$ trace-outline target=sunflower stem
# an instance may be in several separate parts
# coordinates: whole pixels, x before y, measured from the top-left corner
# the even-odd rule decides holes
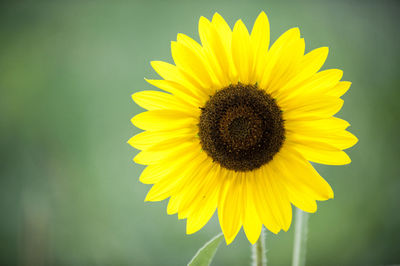
[[[266,252],[265,245],[265,236],[266,234],[263,227],[259,238],[255,244],[253,245],[252,246],[252,253],[253,261],[252,265],[255,266],[266,266],[267,264]]]
[[[293,257],[292,266],[305,266],[306,258],[307,233],[308,229],[308,214],[297,208],[296,210],[295,219],[295,229],[294,244]]]

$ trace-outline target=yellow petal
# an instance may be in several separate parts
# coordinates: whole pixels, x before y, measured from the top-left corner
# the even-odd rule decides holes
[[[181,182],[185,182],[186,179],[190,177],[193,172],[198,168],[199,163],[199,159],[202,155],[199,153],[193,153],[192,151],[192,156],[186,156],[188,157],[180,162],[180,167],[176,167],[164,176],[160,181],[153,185],[153,186],[148,193],[146,197],[145,201],[160,201],[165,199],[173,195],[175,190]]]
[[[339,97],[340,97],[345,94],[350,87],[352,83],[348,81],[343,81],[341,82],[340,82],[335,86],[328,91],[327,92],[326,94],[330,96]]]
[[[221,73],[220,69],[216,69],[215,65],[213,65],[214,60],[210,60],[213,62],[208,61],[207,55],[204,51],[203,47],[201,45],[191,38],[184,34],[179,33],[177,36],[177,42],[184,45],[194,53],[195,53],[200,56],[202,63],[206,69],[207,72],[210,77],[212,84],[210,88],[209,89],[215,90],[217,86],[219,90],[220,86],[217,84],[219,84],[218,73],[221,74]]]
[[[218,201],[219,183],[219,179],[217,179],[221,177],[221,171],[219,166],[213,168],[207,176],[207,183],[203,186],[199,188],[198,193],[196,199],[193,203],[192,211],[187,219],[187,223],[186,234],[192,234],[196,232],[202,228],[211,218],[216,210]]]
[[[232,42],[232,32],[229,26],[219,13],[215,13],[212,19],[212,23],[216,30],[216,31],[220,38],[222,42],[222,46],[227,56],[220,59],[221,60],[227,60],[228,69],[224,70],[229,72],[220,72],[226,75],[227,74],[229,78],[228,83],[236,84],[238,81],[238,76],[237,71],[235,68],[231,54]],[[223,64],[225,65],[225,61]]]
[[[181,175],[177,175],[179,176],[166,176],[160,181],[153,185],[146,196],[145,201],[150,201],[152,202],[165,200],[167,198],[173,195],[173,191],[175,187],[179,184],[179,181],[183,178],[185,178]]]
[[[330,117],[325,119],[309,120],[293,120],[285,122],[285,129],[287,132],[300,133],[305,135],[312,134],[318,132],[319,134],[326,133],[328,134],[333,132],[345,130],[350,125],[347,121],[334,117]]]
[[[339,82],[343,75],[343,71],[338,69],[328,69],[330,70],[326,70],[319,72],[314,75],[313,79],[300,89],[304,92],[309,93],[307,92],[316,93],[325,93]]]
[[[266,58],[269,46],[270,38],[270,27],[269,22],[267,16],[264,12],[261,12],[257,18],[254,24],[251,34],[251,41],[253,49],[254,54],[254,58],[253,71],[254,77],[253,79],[257,81],[261,80],[261,77],[264,72],[264,67],[266,64]]]
[[[180,138],[187,139],[191,136],[195,137],[197,130],[196,128],[185,128],[183,129],[174,130],[168,131],[145,131],[138,134],[128,140],[128,143],[135,148],[140,150],[144,150],[149,148],[161,142],[174,139]]]
[[[312,143],[308,143],[308,146],[301,143],[294,142],[290,142],[290,145],[300,153],[308,160],[317,163],[331,165],[343,165],[348,164],[352,161],[347,154],[338,148],[333,147],[328,145],[330,144],[317,142]]]
[[[169,200],[167,207],[167,214],[170,215],[176,214],[178,211],[178,209],[182,199],[182,196],[179,194],[175,194],[177,195],[172,195]]]
[[[302,97],[298,97],[294,99],[289,103],[281,104],[279,101],[278,105],[280,105],[283,110],[283,118],[285,121],[292,120],[314,120],[328,118],[336,114],[340,110],[343,105],[343,100],[339,98],[331,97],[327,96],[323,97],[319,97],[312,98]]]
[[[154,110],[150,111],[142,112],[131,119],[131,122],[137,127],[144,130],[154,131],[163,130],[168,130],[184,128],[190,128],[199,123],[197,119],[182,112],[174,110]]]
[[[291,56],[287,53],[291,51],[288,47],[292,46],[294,42],[298,41],[300,38],[300,32],[298,28],[292,28],[280,36],[271,47],[267,55],[266,63],[264,72],[262,75],[259,85],[262,88],[266,89],[268,86],[272,78],[276,77],[276,71],[282,72],[281,69],[283,67],[287,67],[287,65],[281,64],[282,60],[287,61],[287,58]]]
[[[217,206],[217,192],[216,188],[211,188],[212,193],[209,194],[209,200],[205,201],[203,206],[198,206],[198,210],[188,217],[187,220],[186,234],[192,234],[198,231],[206,225],[207,223],[212,217],[216,210]]]
[[[225,47],[226,48],[230,48],[231,44],[232,32],[229,26],[220,14],[216,13],[213,16],[211,24],[212,23],[213,24],[223,43]]]
[[[316,200],[310,197],[310,195],[299,187],[292,184],[288,182],[282,182],[286,189],[290,201],[293,205],[302,210],[309,213],[315,213],[317,209],[317,207]]]
[[[196,152],[196,146],[188,146],[180,147],[184,148],[176,151],[176,155],[172,161],[168,158],[165,160],[156,160],[156,162],[146,167],[142,173],[139,180],[145,184],[153,184],[159,182],[165,176],[171,173],[178,173],[182,171],[181,168],[189,161],[194,159],[197,155],[200,159],[205,156],[199,151]],[[189,154],[189,150],[191,153]]]
[[[289,228],[291,223],[292,215],[292,211],[289,199],[288,198],[287,193],[284,187],[280,183],[275,180],[279,177],[279,173],[275,173],[267,164],[263,167],[264,173],[264,178],[260,179],[259,183],[264,182],[264,186],[266,190],[265,192],[267,201],[272,211],[273,215],[280,224],[281,228],[286,232]]]
[[[298,173],[291,173],[294,175],[287,175],[284,170],[282,171],[276,163],[271,163],[270,166],[272,168],[278,173],[279,173],[281,178],[276,180],[281,183],[285,188],[289,199],[292,204],[306,212],[312,213],[316,212],[317,208],[316,200],[321,198],[317,192],[317,194],[307,185],[303,184],[300,179],[296,178]]]
[[[308,79],[318,71],[322,66],[326,60],[329,51],[329,47],[320,47],[322,48],[317,48],[303,56],[297,68],[296,67],[297,72],[295,76],[280,90],[285,91],[291,88]]]
[[[198,188],[197,186],[193,187],[193,183],[202,178],[204,174],[212,166],[210,158],[203,153],[200,153],[196,159],[197,163],[195,167],[190,171],[188,171],[185,178],[175,188],[175,193],[171,197],[170,201],[168,205],[167,212],[169,214],[174,214],[178,212],[178,219],[182,219],[187,217],[186,215],[182,215],[182,208],[185,203],[187,199],[187,190],[191,188],[197,190]]]
[[[204,164],[194,176],[182,187],[180,192],[183,196],[183,201],[181,207],[180,205],[179,214],[181,218],[187,217],[196,209],[197,203],[201,201],[204,198],[209,196],[207,192],[215,180],[216,176],[216,173],[218,169],[218,164],[213,163],[211,159],[208,156]]]
[[[203,151],[199,155],[197,166],[190,174],[185,180],[185,182],[181,182],[179,186],[176,189],[176,193],[183,197],[182,198],[179,208],[178,218],[180,219],[187,218],[191,210],[185,209],[188,198],[188,192],[196,193],[199,189],[198,185],[200,180],[203,179],[212,166],[212,161]]]
[[[252,175],[246,174],[244,182],[246,191],[246,201],[247,201],[243,223],[244,231],[250,243],[255,244],[259,237],[261,233],[262,228],[262,224],[260,220],[256,209],[253,194],[254,193],[252,189],[253,187],[252,182],[254,182],[251,177]]]
[[[139,181],[145,184],[153,184],[158,182],[171,170],[168,168],[164,168],[162,164],[153,164],[155,165],[150,165],[145,168],[141,174],[140,177]]]
[[[160,144],[170,148],[171,149],[155,150],[156,149],[150,150],[146,150],[142,151],[135,156],[134,161],[139,164],[147,165],[159,163],[161,161],[170,159],[174,158],[176,161],[176,156],[185,156],[189,151],[189,155],[190,154],[196,151],[200,152],[201,148],[200,144],[196,141],[187,140],[181,143],[179,141],[175,142],[165,145],[165,143]]]
[[[340,149],[345,149],[350,147],[357,143],[358,139],[354,135],[349,132],[345,130],[350,124],[344,120],[335,117],[331,117],[326,119],[310,120],[286,120],[285,125],[286,134],[287,138],[293,141],[303,143],[304,145],[308,145],[308,143],[315,141],[320,142],[324,142],[328,143],[333,146]]]
[[[171,42],[171,51],[173,59],[176,65],[181,71],[186,73],[196,80],[201,86],[207,94],[211,94],[211,89],[213,85],[212,77],[210,77],[210,73],[206,65],[203,60],[203,55],[198,53],[194,50],[191,49],[185,45],[181,43],[175,42]]]
[[[252,180],[255,180],[251,184],[252,186],[253,196],[256,209],[259,217],[261,221],[265,226],[268,230],[276,234],[281,230],[281,227],[277,220],[274,216],[273,212],[271,208],[269,200],[267,196],[267,190],[265,182],[262,181],[265,177],[262,168],[257,170],[249,173],[249,176],[253,175]]]
[[[183,101],[195,107],[203,106],[203,102],[201,101],[202,99],[195,95],[190,89],[179,84],[175,82],[166,80],[156,80],[144,79],[150,84],[163,90],[171,93],[178,98]]]
[[[186,234],[192,234],[198,231],[206,225],[207,223],[212,217],[216,210],[217,206],[217,195],[218,191],[217,188],[211,188],[211,193],[209,193],[209,195],[208,200],[204,201],[204,205],[202,206],[196,206],[198,207],[197,212],[195,212],[188,217],[187,220]]]
[[[286,50],[282,51],[278,62],[272,70],[272,75],[269,82],[267,90],[274,96],[272,97],[276,97],[282,89],[298,72],[297,68],[300,63],[302,58],[304,54],[305,46],[305,42],[303,38],[299,38],[301,39],[296,39],[287,45]]]
[[[209,20],[202,16],[199,21],[199,34],[201,42],[204,48],[204,51],[208,60],[213,68],[215,73],[219,80],[221,88],[228,86],[231,83],[229,79],[233,74],[231,70],[230,61],[227,52],[226,48],[221,38],[213,24]]]
[[[320,95],[327,94],[334,86],[338,84],[343,75],[343,71],[338,69],[330,69],[319,72],[315,74],[310,78],[304,81],[300,84],[290,89],[280,90],[284,92],[278,95],[282,98],[281,100],[282,102],[288,99],[296,98],[299,95],[311,95],[309,94]]]
[[[233,30],[232,39],[232,55],[233,61],[237,70],[238,70],[240,82],[244,84],[249,84],[253,82],[249,79],[252,77],[253,63],[253,53],[249,34],[246,27],[242,21],[238,20],[235,25]]]
[[[309,195],[310,198],[316,200],[325,200],[333,198],[333,191],[329,184],[323,179],[309,162],[296,150],[287,146],[286,144],[270,163],[270,167],[274,169],[277,173],[279,172],[285,183],[290,184],[292,188],[294,188],[303,195]]]
[[[168,109],[181,111],[186,113],[195,117],[199,116],[199,109],[180,100],[176,97],[170,94],[165,93],[156,91],[140,91],[132,95],[132,99],[140,106],[148,110],[155,110]]]
[[[234,240],[240,229],[242,224],[242,220],[243,204],[245,203],[245,199],[243,196],[243,179],[241,175],[236,173],[230,178],[228,177],[226,181],[227,191],[225,197],[222,201],[218,203],[218,211],[219,219],[222,231],[224,235],[227,245],[228,245]]]
[[[313,147],[322,143],[328,143],[329,145],[341,150],[349,148],[355,145],[358,141],[357,137],[345,130],[333,132],[320,132],[319,133],[317,129],[315,132],[307,134],[295,133],[287,133],[286,136],[289,140],[308,146]]]
[[[200,44],[185,34],[179,33],[177,36],[177,42],[185,45],[190,48],[193,52],[199,55],[204,55],[203,52],[203,50]]]
[[[186,88],[194,95],[202,99],[207,99],[208,96],[204,90],[198,83],[196,80],[178,69],[177,67],[171,64],[165,62],[159,61],[152,61],[151,64],[153,68],[160,76],[166,80],[172,81],[181,85]]]

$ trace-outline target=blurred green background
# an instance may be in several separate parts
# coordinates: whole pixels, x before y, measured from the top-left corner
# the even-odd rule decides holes
[[[185,236],[185,222],[166,214],[166,203],[143,203],[149,186],[137,182],[142,168],[131,160],[137,152],[125,142],[140,131],[130,124],[130,118],[142,110],[131,101],[130,95],[138,90],[153,89],[142,78],[157,78],[149,63],[152,59],[171,62],[170,43],[180,31],[198,39],[197,24],[201,15],[211,18],[216,11],[225,17],[231,26],[241,17],[250,29],[260,10],[265,10],[270,18],[272,41],[290,27],[299,26],[308,50],[328,45],[331,52],[324,68],[338,67],[344,70],[344,80],[352,80],[353,86],[344,97],[345,105],[339,115],[352,123],[351,131],[360,138],[359,143],[348,151],[353,161],[349,166],[316,166],[335,190],[335,200],[318,203],[319,211],[311,216],[307,259],[309,265],[383,265],[400,263],[400,181],[398,164],[400,160],[399,130],[400,68],[399,2],[377,1],[158,1],[12,1],[0,3],[0,225],[0,265],[185,265],[202,244],[221,230],[215,216],[203,230],[193,235]],[[292,259],[293,225],[287,233],[269,234],[267,239],[269,265],[288,265]],[[235,242],[228,247],[223,243],[212,265],[248,265],[250,261],[250,245],[241,231]]]

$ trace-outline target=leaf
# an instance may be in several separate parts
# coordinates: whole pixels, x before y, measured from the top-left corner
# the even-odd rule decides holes
[[[220,244],[223,238],[223,233],[219,234],[213,238],[202,247],[201,247],[192,259],[188,264],[188,266],[206,266],[210,265],[211,262],[216,252],[216,251]]]

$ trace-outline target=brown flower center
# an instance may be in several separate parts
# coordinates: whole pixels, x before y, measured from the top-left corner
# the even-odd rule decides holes
[[[263,90],[259,89],[256,85],[244,85],[239,83],[224,88],[213,95],[206,103],[201,112],[199,127],[199,136],[203,150],[216,162],[220,163],[221,167],[236,171],[250,171],[256,169],[269,162],[280,149],[285,139],[284,123],[280,109],[273,98]]]

